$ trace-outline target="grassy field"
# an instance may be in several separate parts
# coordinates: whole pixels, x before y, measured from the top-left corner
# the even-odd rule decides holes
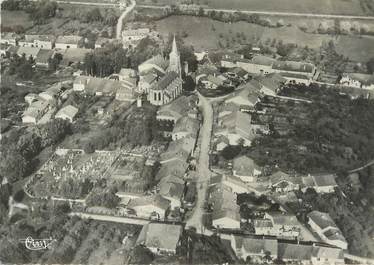
[[[233,0],[229,1],[225,0],[193,0],[194,4],[207,5],[211,8],[226,9],[260,11],[287,12],[302,13],[332,14],[353,15],[363,15],[368,14],[362,8],[360,4],[360,0]],[[137,4],[154,5],[164,5],[177,4],[181,1],[169,0],[139,0]]]
[[[2,10],[1,13],[1,25],[7,27],[21,26],[25,28],[28,28],[32,26],[33,22],[29,19],[29,15],[23,11],[10,11]]]
[[[219,47],[219,42],[226,44],[228,39],[232,44],[234,39],[237,39],[237,35],[243,33],[246,37],[245,42],[255,44],[260,41],[263,42],[269,39],[274,39],[281,40],[285,43],[295,43],[299,46],[307,46],[310,48],[319,48],[323,42],[334,40],[339,51],[353,60],[364,61],[373,56],[367,56],[371,54],[374,56],[374,38],[370,37],[364,37],[360,38],[356,36],[341,36],[337,38],[329,35],[305,33],[295,26],[276,28],[270,28],[243,22],[234,23],[230,24],[217,21],[207,18],[184,16],[172,16],[165,19],[155,22],[157,30],[165,35],[171,32],[180,33],[184,32],[188,35],[185,39],[186,43],[193,45],[196,50],[215,49]]]
[[[346,36],[339,36],[338,41],[337,39],[336,46],[337,52],[343,54],[347,56],[352,60],[359,61],[366,61],[374,57],[374,37],[368,37],[362,38]]]

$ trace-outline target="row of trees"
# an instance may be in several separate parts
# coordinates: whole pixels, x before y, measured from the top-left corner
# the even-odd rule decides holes
[[[87,54],[86,55],[83,62],[83,70],[89,75],[95,76],[104,77],[116,72],[117,73],[124,67],[128,67],[130,62],[126,51],[119,45],[108,45],[106,47]]]
[[[31,19],[37,24],[42,24],[46,22],[46,20],[55,16],[58,8],[57,2],[46,0],[33,1],[25,0],[6,0],[1,3],[1,8],[4,10],[14,11],[18,10],[22,10],[28,13]]]
[[[119,15],[116,13],[114,9],[109,8],[105,9],[101,8],[94,7],[96,8],[88,8],[84,7],[86,8],[77,8],[73,9],[65,10],[63,16],[74,20],[78,20],[83,23],[92,23],[99,22],[104,24],[108,26],[115,26],[118,20]]]
[[[70,131],[70,126],[68,122],[64,120],[57,119],[51,121],[44,125],[39,126],[36,131],[28,132],[24,130],[20,130],[7,136],[2,138],[0,149],[2,154],[2,158],[0,162],[0,171],[7,177],[10,182],[14,182],[21,179],[33,171],[36,164],[35,157],[45,148],[56,144],[62,140]]]

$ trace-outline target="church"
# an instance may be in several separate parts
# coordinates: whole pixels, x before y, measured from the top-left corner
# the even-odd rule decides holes
[[[146,94],[151,104],[160,106],[168,103],[177,98],[182,92],[182,79],[181,77],[182,73],[180,57],[175,38],[175,35],[172,44],[172,49],[169,55],[169,61],[168,61],[160,55],[158,55],[142,63],[138,68],[140,78],[138,87],[139,91]]]

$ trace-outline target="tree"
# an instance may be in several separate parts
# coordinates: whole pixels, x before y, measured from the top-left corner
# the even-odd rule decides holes
[[[367,62],[366,66],[367,64],[368,73],[370,74],[374,74],[374,57],[373,57]]]
[[[139,246],[134,247],[130,255],[130,263],[133,264],[149,264],[153,261],[154,257],[153,253],[147,248],[137,245]]]

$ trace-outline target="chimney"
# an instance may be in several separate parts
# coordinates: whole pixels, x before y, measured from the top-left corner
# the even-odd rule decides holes
[[[186,60],[184,63],[184,71],[187,76],[189,72],[189,68],[188,63]]]

